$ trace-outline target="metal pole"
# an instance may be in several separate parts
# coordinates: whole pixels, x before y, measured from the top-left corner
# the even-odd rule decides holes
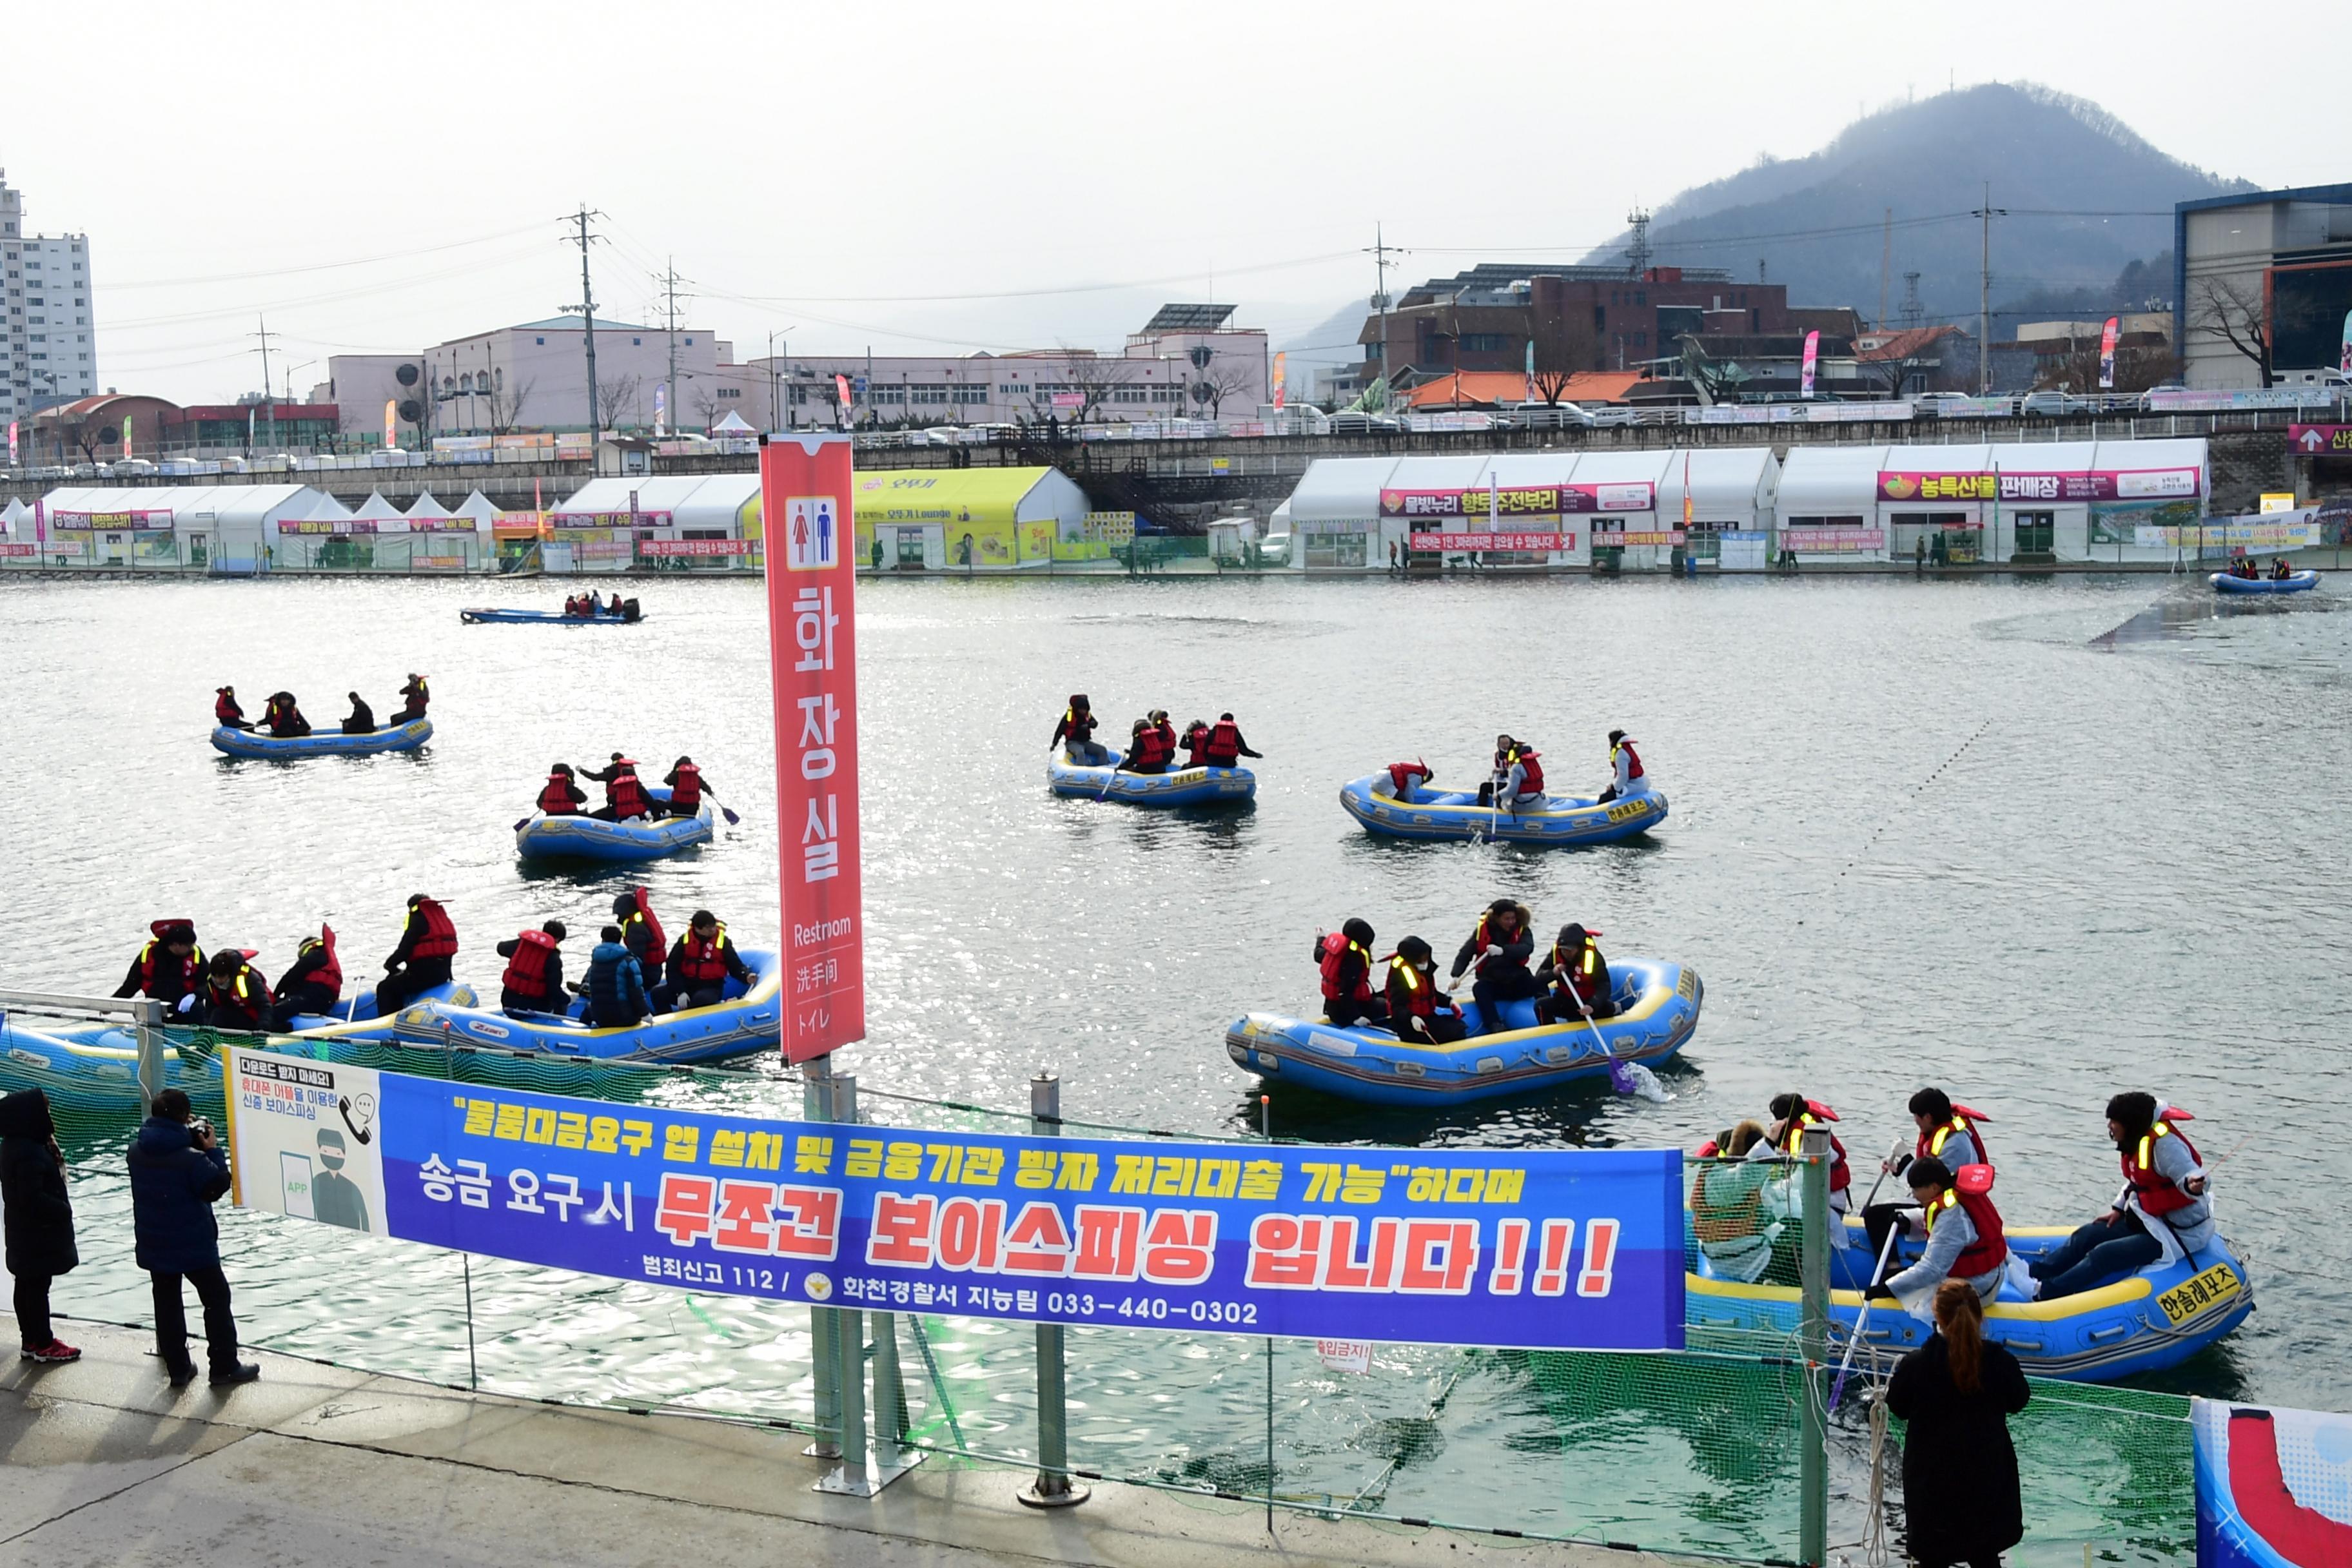
[[[1015,1494],[1020,1502],[1036,1508],[1069,1507],[1087,1500],[1091,1489],[1075,1484],[1068,1470],[1065,1329],[1061,1324],[1041,1322],[1035,1326],[1036,1379],[1038,1421],[1038,1469],[1031,1485]],[[1056,1075],[1040,1071],[1030,1080],[1034,1136],[1058,1137],[1060,1131],[1059,1079]]]
[[[871,1476],[865,1382],[865,1320],[861,1310],[835,1310],[835,1390],[839,1414],[837,1428],[842,1469],[835,1473],[835,1485],[824,1489],[849,1489],[866,1495],[878,1489],[878,1479]],[[856,1119],[855,1075],[844,1073],[832,1077],[835,1121],[854,1124]]]
[[[162,1003],[152,999],[140,999],[131,1003],[137,1044],[137,1073],[142,1119],[152,1114],[153,1098],[165,1087],[164,1040],[162,1029],[165,1015]]]
[[[1804,1217],[1801,1255],[1801,1355],[1804,1394],[1801,1407],[1801,1502],[1799,1563],[1818,1568],[1826,1562],[1827,1507],[1827,1420],[1822,1380],[1827,1359],[1829,1304],[1829,1197],[1830,1135],[1827,1127],[1815,1124],[1805,1129],[1801,1147],[1801,1208]]]
[[[807,1458],[838,1458],[842,1452],[831,1435],[839,1420],[835,1384],[835,1333],[837,1312],[833,1308],[810,1307],[814,1422],[818,1433],[817,1440],[803,1451]],[[804,1114],[814,1123],[833,1121],[832,1079],[828,1057],[818,1057],[803,1067]]]

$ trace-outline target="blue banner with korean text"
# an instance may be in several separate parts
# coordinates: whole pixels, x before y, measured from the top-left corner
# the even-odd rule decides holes
[[[737,1118],[547,1095],[233,1051],[231,1131],[242,1203],[436,1246],[591,1273],[819,1305],[1312,1338],[1557,1349],[1680,1349],[1684,1331],[1681,1158],[1676,1151],[1414,1150],[1009,1136]]]

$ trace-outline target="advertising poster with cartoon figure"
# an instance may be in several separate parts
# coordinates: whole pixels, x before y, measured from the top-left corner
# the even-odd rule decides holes
[[[229,1052],[228,1139],[237,1205],[267,1210],[381,1236],[391,1234],[386,1222],[379,1112],[381,1086],[374,1069],[265,1055],[238,1049]]]

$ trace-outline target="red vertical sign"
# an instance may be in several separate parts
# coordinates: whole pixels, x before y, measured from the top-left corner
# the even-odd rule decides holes
[[[776,754],[783,974],[782,1036],[787,1061],[797,1064],[863,1037],[865,1030],[862,887],[858,817],[853,563],[850,550],[851,442],[846,436],[763,436],[761,468]]]

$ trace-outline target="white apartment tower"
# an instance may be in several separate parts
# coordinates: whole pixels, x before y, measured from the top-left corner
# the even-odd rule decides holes
[[[25,233],[22,194],[9,187],[0,169],[0,425],[27,417],[39,409],[97,393],[89,247],[86,235],[33,236]]]

